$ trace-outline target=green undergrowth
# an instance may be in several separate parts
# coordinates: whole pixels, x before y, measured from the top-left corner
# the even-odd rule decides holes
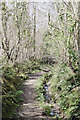
[[[45,99],[43,95],[44,90],[43,87],[44,83],[50,82],[49,81],[49,80],[52,74],[51,73],[50,71],[49,73],[45,73],[42,77],[40,77],[35,85],[37,96],[37,100],[39,104],[42,109],[42,113],[45,115],[50,115],[50,112],[51,104],[45,102]]]
[[[17,118],[17,113],[21,103],[22,103],[23,100],[21,96],[23,94],[22,87],[23,82],[29,78],[29,74],[32,74],[36,72],[37,71],[39,71],[39,65],[37,61],[31,61],[29,62],[25,61],[21,63],[16,62],[14,65],[7,64],[3,65],[1,69],[2,69],[2,77],[0,81],[2,84],[2,119],[6,119],[4,120],[8,119],[8,120],[12,118]]]
[[[6,67],[2,68],[3,72],[2,79],[3,83],[2,81],[2,115],[3,119],[7,119],[11,118],[15,115],[17,111],[16,110],[19,106],[19,104],[22,100],[20,96],[20,95],[24,93],[22,92],[21,88],[21,85],[23,81],[24,77],[21,75],[20,77],[18,70],[18,69],[16,66],[15,68],[7,65]]]
[[[80,80],[76,72],[75,74],[72,69],[68,66],[64,64],[55,64],[54,67],[51,68],[51,72],[47,73],[48,74],[42,75],[44,76],[40,78],[36,84],[36,89],[38,97],[37,99],[43,110],[44,111],[43,107],[44,109],[46,105],[44,100],[43,91],[43,85],[44,81],[48,82],[50,83],[49,90],[51,94],[51,101],[56,104],[60,107],[60,113],[63,113],[65,117],[66,118],[70,120],[76,120],[80,119],[80,101],[79,96],[80,98],[79,93],[80,87],[79,80]],[[49,76],[50,73],[52,75],[48,80],[46,76]],[[48,106],[50,106],[49,104]],[[60,117],[59,119],[61,119]]]
[[[51,88],[52,95],[52,99],[54,102],[55,100],[57,104],[58,103],[61,109],[60,108],[60,112],[64,112],[64,115],[69,118],[72,119],[74,118],[75,120],[79,118],[80,117],[79,108],[79,104],[80,106],[79,101],[80,103],[79,98],[79,90],[80,88],[79,83],[79,79],[76,72],[75,74],[68,65],[67,67],[65,64],[61,64],[57,66],[56,65],[54,70],[54,68],[52,69],[53,75],[51,79],[50,78],[51,85],[50,90]]]

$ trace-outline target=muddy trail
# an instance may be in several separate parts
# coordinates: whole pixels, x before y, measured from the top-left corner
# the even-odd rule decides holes
[[[47,116],[43,116],[42,113],[42,111],[36,100],[37,96],[35,90],[35,83],[38,79],[40,77],[44,74],[47,73],[42,71],[40,73],[36,73],[32,75],[29,76],[29,79],[24,82],[23,87],[23,91],[24,93],[22,97],[23,97],[23,103],[20,108],[19,113],[19,115],[18,120],[46,120],[49,118]]]

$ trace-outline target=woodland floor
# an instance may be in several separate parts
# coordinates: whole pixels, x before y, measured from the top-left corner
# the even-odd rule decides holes
[[[18,120],[48,120],[48,117],[47,116],[43,116],[42,113],[42,111],[36,100],[37,96],[35,90],[35,83],[38,79],[40,77],[44,74],[46,73],[42,71],[38,73],[36,73],[30,76],[28,80],[26,80],[23,84],[23,91],[24,93],[22,97],[23,97],[23,104],[22,104],[20,109],[19,112],[19,116]]]

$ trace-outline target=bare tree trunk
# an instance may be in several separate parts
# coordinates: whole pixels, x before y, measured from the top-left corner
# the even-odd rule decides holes
[[[34,3],[34,54],[35,54],[35,48],[36,50],[35,46],[36,36],[36,3]],[[34,55],[34,56],[35,56],[35,55]]]
[[[21,39],[21,27],[20,29],[21,21],[20,22],[19,17],[18,13],[17,13],[16,17],[17,19],[17,23],[16,21],[17,25],[18,33],[17,32],[18,41],[17,45],[16,48],[17,46],[16,51],[15,60],[17,60],[20,47]],[[22,21],[22,12],[20,16],[21,18]],[[17,12],[18,10],[18,5],[16,11]],[[17,3],[16,4],[17,6]]]
[[[78,26],[78,63],[79,61],[78,70],[78,74],[80,78],[80,3],[79,1],[78,12],[78,20],[79,18],[78,23],[79,21]]]
[[[7,18],[8,20],[7,12],[6,8],[5,3],[2,3],[2,24],[4,35],[5,40],[4,43],[2,39],[2,47],[4,51],[5,52],[8,59],[7,61],[7,63],[10,58],[9,49],[9,42],[7,36],[7,32],[6,34],[7,30]]]
[[[50,22],[50,12],[48,12],[48,26]]]

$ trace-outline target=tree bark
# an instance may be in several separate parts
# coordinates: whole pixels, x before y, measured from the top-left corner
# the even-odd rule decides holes
[[[35,54],[35,48],[36,50],[35,46],[36,36],[36,3],[34,3],[34,54]],[[35,55],[34,55],[34,56],[35,56]]]
[[[80,2],[77,4],[79,4],[78,7],[78,63],[79,61],[78,70],[78,74],[80,78]]]

